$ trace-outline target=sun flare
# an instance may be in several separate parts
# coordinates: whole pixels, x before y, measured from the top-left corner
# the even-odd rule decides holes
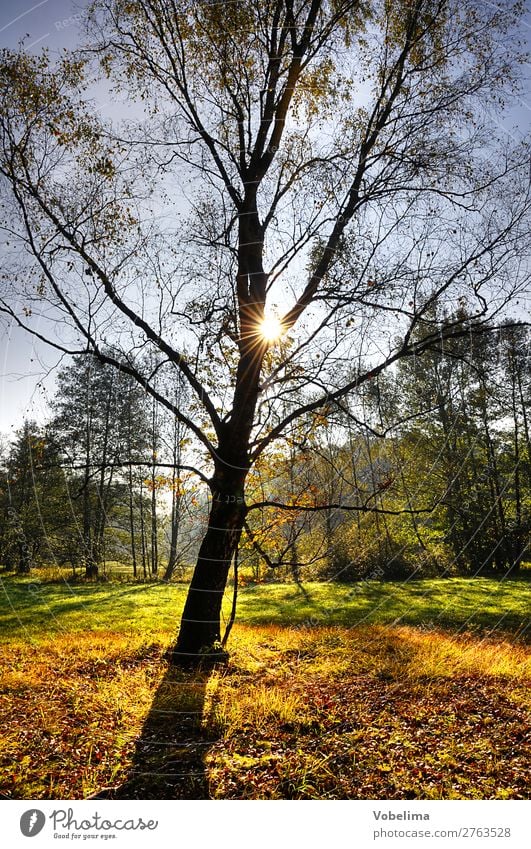
[[[281,322],[276,316],[266,316],[261,323],[260,328],[260,333],[265,340],[269,342],[274,342],[282,335],[283,329]]]

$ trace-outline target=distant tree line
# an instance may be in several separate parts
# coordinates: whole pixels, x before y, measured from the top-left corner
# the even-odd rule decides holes
[[[359,394],[300,422],[274,450],[262,456],[253,475],[248,498],[249,510],[239,554],[241,581],[324,579],[346,581],[367,578],[401,578],[411,576],[518,572],[528,553],[531,509],[530,415],[531,381],[528,327],[514,325],[453,340],[416,358],[404,359],[392,375],[380,375]],[[171,578],[193,563],[207,517],[207,505],[197,494],[196,477],[185,469],[191,457],[197,468],[201,461],[180,423],[128,376],[90,358],[78,357],[59,373],[49,420],[42,424],[27,420],[4,448],[0,470],[0,563],[23,574],[40,565],[68,566],[74,574],[92,578],[104,576],[110,562],[136,579]],[[186,390],[177,384],[175,394]]]
[[[132,576],[146,578],[160,575],[168,581],[180,566],[192,542],[189,514],[196,501],[192,482],[186,482],[178,467],[187,442],[179,422],[170,418],[130,377],[101,364],[94,359],[78,357],[59,373],[51,416],[44,425],[27,419],[3,453],[0,475],[0,562],[24,574],[40,564],[69,565],[73,572],[93,579],[105,573],[109,561],[131,568]]]
[[[271,459],[262,463],[255,488],[266,494],[263,511],[250,511],[245,546],[256,577],[265,577],[276,563],[287,577],[309,576],[346,581],[369,577],[406,577],[414,575],[480,574],[491,570],[503,575],[518,572],[529,553],[531,522],[530,404],[531,398],[530,329],[522,324],[448,341],[417,358],[404,359],[392,375],[378,375],[357,398],[331,406],[327,413],[326,437],[314,437],[311,424],[292,433],[289,443]],[[434,326],[442,317],[430,316]],[[418,324],[419,336],[428,329]]]

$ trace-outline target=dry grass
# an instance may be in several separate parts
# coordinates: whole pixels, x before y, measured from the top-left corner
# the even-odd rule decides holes
[[[135,741],[152,701],[153,691],[163,674],[160,645],[146,646],[140,639],[102,632],[97,634],[76,634],[54,639],[37,647],[14,643],[2,651],[2,685],[0,701],[2,721],[0,750],[1,788],[6,795],[18,798],[40,797],[61,798],[83,797],[97,789],[103,780],[111,783],[134,750]]]
[[[236,627],[230,664],[209,674],[168,671],[163,656],[169,633],[151,633],[148,644],[140,637],[107,631],[61,635],[32,646],[14,641],[2,651],[3,674],[1,708],[0,789],[11,798],[82,798],[106,788],[103,795],[146,798],[523,798],[530,779],[525,753],[531,651],[523,645],[501,640],[404,627],[372,626],[350,629],[335,627],[296,630],[276,626]]]
[[[529,779],[529,762],[524,749],[528,727],[530,651],[502,640],[451,637],[442,632],[423,633],[414,629],[377,626],[350,630],[329,628],[295,633],[277,628],[240,628],[235,643],[234,665],[219,678],[217,693],[205,722],[217,727],[221,740],[211,747],[207,760],[211,796],[226,798],[522,798]]]

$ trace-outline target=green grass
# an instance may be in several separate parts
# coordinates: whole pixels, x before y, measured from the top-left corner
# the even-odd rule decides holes
[[[349,626],[367,624],[396,624],[441,627],[455,629],[489,629],[516,632],[528,625],[531,606],[531,583],[524,579],[501,582],[493,579],[452,578],[448,579],[429,579],[405,582],[389,582],[369,581],[350,585],[306,584],[308,599],[290,585],[257,586],[250,588],[241,597],[241,616],[247,623],[260,624],[278,623],[300,625],[305,623]]]
[[[185,587],[181,585],[149,584],[91,584],[41,583],[27,579],[2,579],[0,589],[0,634],[4,639],[25,637],[34,639],[78,631],[112,630],[118,634],[143,633],[148,637],[149,633],[174,630],[185,598]]]
[[[248,624],[280,624],[285,626],[395,624],[470,630],[479,629],[516,633],[525,629],[531,607],[531,583],[524,579],[501,582],[493,579],[451,578],[386,583],[370,581],[347,585],[309,583],[305,585],[306,596],[291,584],[258,585],[242,588],[239,593],[238,620]],[[187,587],[181,584],[93,584],[39,583],[37,579],[4,578],[0,582],[0,636],[5,639],[25,637],[35,639],[81,630],[112,630],[117,633],[151,633],[176,630]],[[230,589],[223,608],[228,611],[230,603]]]

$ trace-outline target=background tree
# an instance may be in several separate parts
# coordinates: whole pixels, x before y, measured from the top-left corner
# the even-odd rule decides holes
[[[194,515],[197,502],[193,477],[189,472],[181,471],[190,441],[183,423],[161,406],[160,413],[163,419],[162,436],[166,455],[171,466],[171,474],[165,478],[171,494],[171,511],[169,525],[169,547],[167,563],[163,579],[169,582],[191,548],[190,535],[183,529],[188,516]],[[179,379],[173,389],[175,406],[185,406],[184,397],[187,393],[187,386]]]
[[[508,388],[504,410],[509,409],[512,422],[510,456],[512,461],[513,475],[512,485],[513,491],[513,518],[511,521],[511,543],[512,571],[519,571],[524,555],[528,551],[531,526],[531,450],[529,434],[529,400],[531,396],[531,365],[530,361],[531,339],[529,328],[521,327],[502,327],[498,344],[501,353],[502,375],[501,385]]]
[[[10,279],[1,300],[3,313],[64,352],[83,352],[133,377],[183,424],[195,440],[191,464],[210,491],[210,515],[183,613],[175,659],[194,658],[220,641],[220,602],[248,510],[244,491],[249,469],[293,424],[353,393],[404,358],[418,356],[438,342],[482,330],[527,283],[528,151],[524,144],[510,151],[498,138],[487,118],[515,82],[520,44],[511,38],[521,12],[520,3],[498,7],[470,0],[411,0],[365,3],[349,0],[252,0],[228,5],[163,2],[159,0],[95,0],[90,11],[90,49],[80,57],[66,56],[53,68],[45,55],[4,52],[0,73],[0,170],[6,190],[5,230],[15,245],[3,280]],[[98,120],[87,101],[88,55],[92,53],[115,88],[128,91],[145,111],[137,126],[111,127]],[[435,303],[455,305],[460,297],[466,304],[468,318],[438,325],[428,319]],[[187,381],[193,399],[180,406],[163,388],[179,377]],[[64,325],[61,336],[41,332],[35,320],[41,313]],[[291,342],[267,356],[281,332]],[[159,357],[156,375],[150,370],[147,351]],[[414,335],[421,320],[426,333]]]
[[[28,574],[36,563],[62,561],[68,554],[68,536],[72,533],[73,524],[64,474],[60,466],[57,446],[46,429],[27,419],[16,434],[8,452],[2,476],[1,496],[2,518],[0,523],[1,551],[0,557],[4,564],[15,568],[19,574]]]
[[[59,372],[51,427],[57,444],[62,450],[62,466],[70,472],[72,500],[80,507],[81,542],[86,577],[97,577],[100,563],[105,563],[105,533],[108,515],[116,500],[125,496],[123,476],[128,475],[129,495],[129,515],[133,564],[136,563],[134,516],[133,470],[136,463],[146,462],[145,475],[151,465],[147,447],[153,443],[151,404],[146,409],[146,396],[140,387],[127,376],[92,359],[76,357],[70,365]]]
[[[378,407],[384,414],[379,426],[394,435],[390,454],[393,487],[385,490],[387,507],[405,498],[413,505],[434,503],[434,508],[428,517],[410,515],[415,535],[427,554],[430,549],[443,573],[456,569],[474,573],[493,566],[503,574],[517,570],[526,547],[529,510],[524,510],[520,482],[526,443],[518,423],[527,419],[526,403],[516,405],[515,364],[511,363],[513,378],[507,372],[505,329],[447,341],[421,357],[401,362],[394,382],[378,383]],[[508,332],[521,340],[529,337],[526,327],[511,327]],[[398,409],[404,424],[393,428],[392,423],[398,419]],[[403,519],[392,520],[396,534],[397,522],[404,528]],[[425,332],[421,326],[417,330],[420,336]]]

